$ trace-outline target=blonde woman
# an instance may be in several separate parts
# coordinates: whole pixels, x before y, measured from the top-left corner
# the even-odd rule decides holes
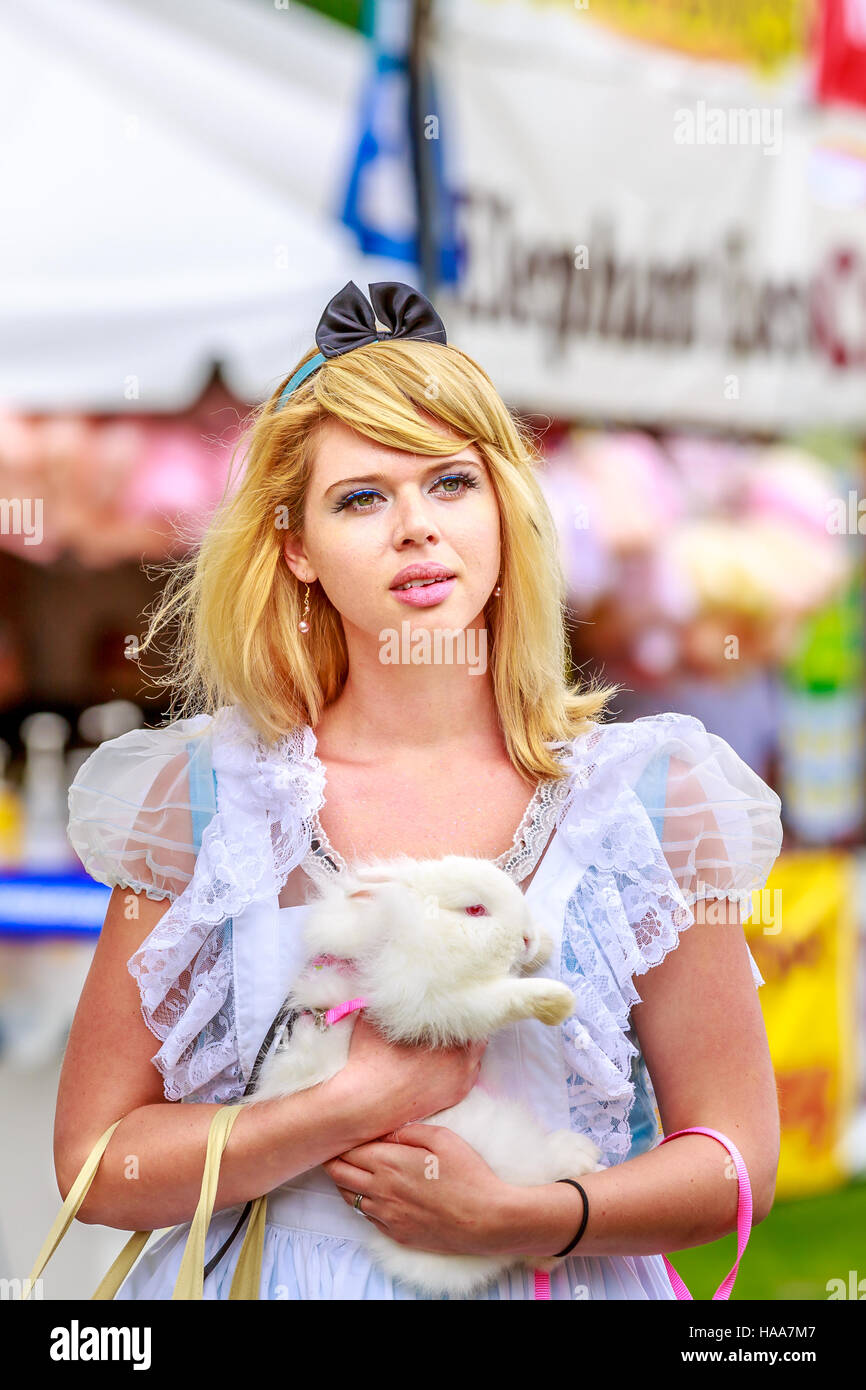
[[[241,1240],[231,1239],[249,1200],[269,1193],[260,1289],[262,1299],[414,1299],[423,1295],[374,1266],[359,1237],[366,1219],[407,1245],[447,1252],[514,1251],[526,1258],[476,1296],[498,1300],[534,1297],[532,1258],[563,1254],[549,1279],[552,1299],[673,1299],[662,1253],[710,1242],[736,1227],[737,1191],[728,1154],[712,1137],[688,1134],[660,1148],[661,1133],[701,1124],[729,1135],[747,1164],[757,1221],[772,1205],[779,1150],[777,1094],[755,985],[762,983],[739,923],[781,848],[779,799],[724,742],[693,718],[670,713],[621,724],[601,721],[613,689],[574,686],[569,679],[562,578],[553,523],[537,481],[535,449],[481,367],[450,343],[430,301],[404,284],[371,285],[372,308],[351,281],[324,310],[312,352],[254,416],[242,479],[227,492],[197,553],[171,577],[144,643],[173,627],[172,722],[107,741],[81,767],[70,793],[70,835],[89,873],[114,889],[63,1061],[55,1128],[56,1177],[64,1198],[94,1140],[121,1115],[78,1219],[128,1230],[173,1227],[146,1250],[121,1287],[118,1299],[170,1298],[199,1188],[213,1109],[243,1094],[299,965],[299,930],[317,884],[365,857],[483,855],[514,876],[556,945],[544,972],[573,988],[576,1013],[558,1029],[523,1020],[468,1050],[389,1047],[359,1013],[345,1071],[313,1090],[242,1110],[229,1136],[207,1241],[205,1298],[227,1299]],[[581,1184],[508,1185],[459,1137],[422,1119],[460,1100],[477,1081],[525,1100],[550,1127],[571,1126],[596,1140],[605,1166]]]

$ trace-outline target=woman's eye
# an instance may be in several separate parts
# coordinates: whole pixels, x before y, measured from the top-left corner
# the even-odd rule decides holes
[[[454,483],[458,483],[459,487],[452,490],[446,490],[446,496],[461,496],[464,492],[478,487],[478,481],[474,476],[467,473],[459,473],[452,475],[445,475],[441,478],[437,480],[437,484]]]
[[[450,498],[463,496],[465,491],[479,486],[475,477],[467,473],[460,473],[453,475],[444,475],[435,481],[434,487],[438,488],[445,484],[456,483],[457,487],[443,489],[444,495]],[[364,510],[373,510],[371,506],[366,505],[362,506],[357,505],[362,499],[382,497],[372,489],[350,493],[333,507],[334,512],[339,512],[347,509],[357,514]]]

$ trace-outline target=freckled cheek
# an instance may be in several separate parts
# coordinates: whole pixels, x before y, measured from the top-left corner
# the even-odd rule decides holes
[[[388,574],[388,564],[383,558],[381,545],[362,545],[356,536],[349,543],[345,534],[335,530],[332,534],[318,537],[315,549],[309,549],[310,557],[315,566],[323,588],[338,609],[347,611],[369,600],[369,596],[386,583],[382,576]]]
[[[497,573],[500,549],[499,544],[499,521],[498,514],[479,509],[479,513],[471,517],[460,518],[459,522],[443,530],[443,538],[462,560],[467,578],[483,584],[489,578],[490,572]]]

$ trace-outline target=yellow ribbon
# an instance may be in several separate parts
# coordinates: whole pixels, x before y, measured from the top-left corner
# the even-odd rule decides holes
[[[178,1300],[203,1300],[205,1239],[213,1213],[222,1155],[241,1106],[220,1106],[210,1124],[200,1197],[191,1225],[172,1298]],[[36,1282],[72,1223],[88,1192],[103,1154],[120,1119],[103,1133],[91,1149],[46,1238],[22,1293],[22,1299],[29,1299]],[[255,1201],[228,1295],[231,1300],[254,1300],[259,1298],[267,1199],[265,1194]],[[112,1300],[150,1237],[152,1231],[136,1231],[129,1239],[92,1295],[92,1300]]]

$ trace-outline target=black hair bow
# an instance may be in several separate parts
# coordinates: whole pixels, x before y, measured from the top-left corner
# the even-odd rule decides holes
[[[368,285],[372,307],[356,284],[350,280],[327,304],[320,319],[315,336],[317,346],[326,358],[332,358],[368,343],[391,338],[405,338],[420,339],[447,344],[445,326],[428,299],[419,291],[402,282],[379,282]],[[388,325],[387,331],[376,330],[376,319]]]

